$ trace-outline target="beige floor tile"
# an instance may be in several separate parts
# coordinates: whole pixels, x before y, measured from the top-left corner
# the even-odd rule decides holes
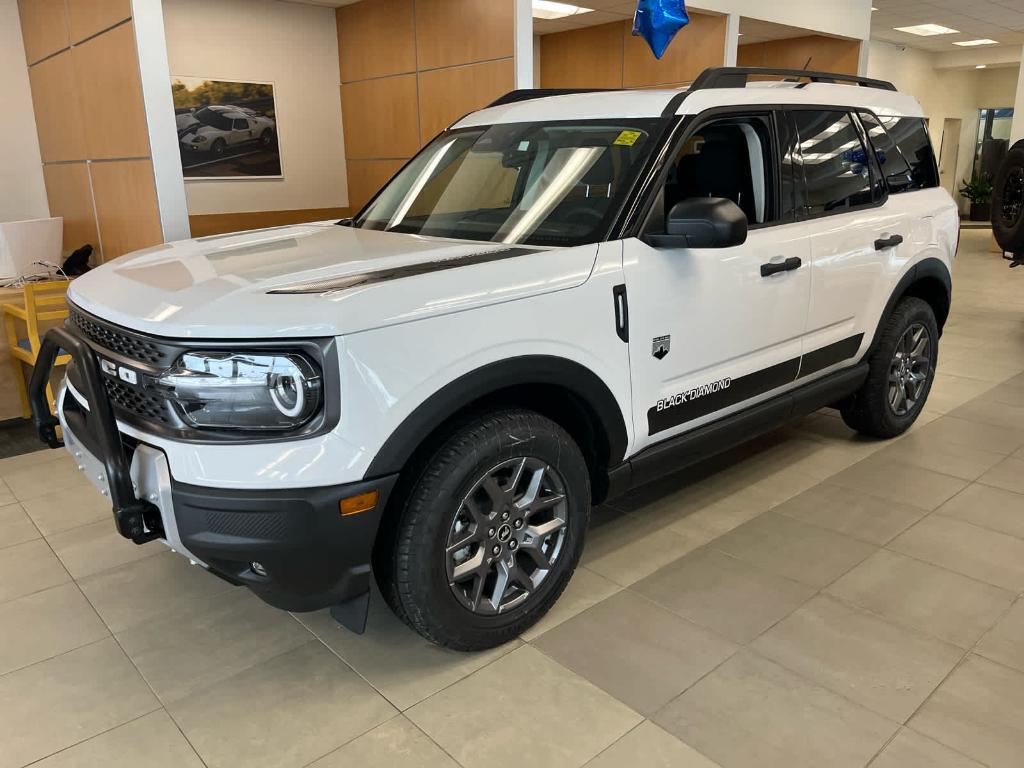
[[[245,589],[230,584],[199,567],[190,565],[185,557],[165,549],[154,556],[131,562],[79,580],[82,590],[111,630],[116,633],[163,614],[185,611],[202,600],[224,592]]]
[[[83,525],[107,520],[113,526],[110,500],[95,492],[86,492],[78,488],[70,488],[43,494],[24,501],[22,505],[43,534],[48,536]]]
[[[697,624],[708,628],[737,643],[747,643],[815,595],[815,588],[777,576],[713,549],[703,548],[668,565],[634,585],[632,589],[673,612]]]
[[[1015,405],[983,397],[979,397],[950,412],[951,416],[974,422],[1019,430],[1024,430],[1024,405]]]
[[[399,715],[357,738],[311,765],[310,768],[416,768],[459,768],[456,762],[404,716]]]
[[[51,754],[159,708],[158,702],[113,639],[106,639],[0,677],[0,750],[0,768],[16,768]]]
[[[980,655],[1024,672],[1024,597],[1018,601],[980,641],[975,651]]]
[[[614,744],[592,760],[586,764],[586,768],[623,768],[623,766],[634,766],[646,768],[720,768],[717,764],[651,722],[644,721]]]
[[[18,503],[11,503],[0,506],[0,549],[40,538],[40,533],[29,517]]]
[[[529,641],[623,589],[619,585],[584,567],[578,567],[564,592],[541,620],[521,634],[522,639]]]
[[[925,515],[926,511],[912,505],[871,495],[825,481],[773,509],[775,513],[795,519],[876,545],[883,545]]]
[[[870,768],[984,768],[983,765],[935,741],[904,727],[876,759],[870,764]]]
[[[131,562],[155,555],[166,551],[166,546],[156,540],[139,546],[118,534],[112,518],[82,526],[46,537],[49,544],[73,577],[79,579]]]
[[[975,352],[956,356],[951,360],[943,360],[939,365],[939,370],[946,375],[953,375],[993,383],[1000,383],[1020,373],[1024,367],[1021,363],[996,361],[981,353]]]
[[[880,451],[869,458],[829,478],[830,483],[860,491],[876,496],[918,507],[929,511],[934,509],[960,491],[967,484],[964,480],[883,457],[884,451]]]
[[[77,468],[72,458],[61,450],[59,458],[37,464],[28,463],[24,466],[6,473],[1,477],[13,495],[21,502],[60,490],[74,489],[84,494],[88,493],[99,494]]]
[[[44,540],[39,539],[0,549],[0,603],[70,581],[70,576]]]
[[[983,394],[983,399],[987,401],[992,401],[1018,407],[1024,407],[1024,377],[1017,376],[993,387],[987,390]]]
[[[927,439],[935,443],[967,446],[1006,454],[1010,454],[1024,446],[1024,430],[1014,429],[1002,424],[990,424],[958,418],[947,415],[923,427],[918,433],[921,439]]]
[[[48,462],[60,459],[67,463],[70,459],[66,451],[58,449],[51,449],[46,448],[15,456],[0,459],[0,479],[25,469],[36,467]]]
[[[822,596],[813,600],[754,641],[752,648],[795,672],[888,718],[904,722],[935,688],[963,656],[963,651],[949,644],[897,626],[866,612],[849,607],[833,599]]]
[[[927,400],[927,405],[941,413],[945,414],[974,398],[990,390],[993,386],[992,382],[984,381],[946,374],[942,372],[943,366],[940,362],[940,369],[935,378]]]
[[[897,728],[896,724],[783,668],[775,663],[747,651],[742,651],[662,709],[653,721],[725,768],[861,768],[882,747]]]
[[[1016,493],[991,486],[976,483],[971,485],[936,510],[937,514],[953,517],[987,528],[1024,539],[1024,494]]]
[[[584,764],[641,722],[642,718],[623,704],[530,646],[524,646],[410,709],[406,715],[465,768],[570,768]],[[482,712],[501,713],[488,718],[488,728],[467,728],[466,723],[478,720]]]
[[[971,656],[952,673],[909,723],[910,727],[954,749],[994,768],[1019,768],[1024,750],[1024,681],[1024,674],[976,656]]]
[[[630,591],[624,591],[613,596],[541,636],[532,644],[569,669],[585,678],[642,714],[649,716],[734,653],[738,647],[725,639],[689,622]]]
[[[169,706],[169,712],[209,768],[265,768],[269,766],[302,766],[329,753],[359,735],[392,718],[396,711],[321,643],[313,641],[213,685]]]
[[[713,548],[777,575],[815,587],[821,587],[831,582],[875,551],[874,546],[784,516],[769,512],[717,539],[711,544]]]
[[[159,710],[87,740],[34,764],[33,768],[158,768],[204,768],[202,762],[165,711]]]
[[[621,518],[589,532],[581,561],[588,569],[622,586],[628,586],[665,565],[710,541],[715,534],[700,528],[681,534],[667,528],[638,525],[636,519],[630,516]]]
[[[313,636],[287,613],[266,605],[247,590],[238,589],[195,601],[181,611],[164,614],[117,634],[117,639],[154,691],[165,704],[182,698],[310,641]]]
[[[1024,540],[943,515],[933,514],[925,518],[890,543],[887,548],[1014,592],[1024,591]]]
[[[1024,495],[1024,460],[1010,457],[993,467],[978,479],[980,483],[993,486]]]
[[[17,502],[16,498],[1,478],[0,480],[0,505],[8,505]]]
[[[340,626],[326,610],[313,613],[295,614],[297,618],[324,643],[397,708],[403,711],[502,656],[520,645],[517,640],[495,649],[479,653],[467,653],[448,650],[429,643],[393,615],[380,595],[373,594],[365,635],[358,635]]]
[[[968,446],[937,442],[914,433],[892,443],[872,458],[878,461],[892,461],[913,466],[965,480],[974,480],[1002,461],[1005,457],[1003,453]]]
[[[967,649],[971,647],[1008,609],[1015,597],[1013,593],[924,562],[882,549],[827,588],[829,594],[877,614],[889,620]]]
[[[64,584],[4,603],[0,604],[0,674],[41,661],[104,638],[110,633],[75,584]]]

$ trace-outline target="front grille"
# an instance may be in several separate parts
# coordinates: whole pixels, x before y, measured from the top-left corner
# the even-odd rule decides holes
[[[155,343],[129,334],[109,325],[99,323],[79,312],[71,310],[70,317],[75,327],[91,341],[122,356],[144,363],[157,366],[169,364],[169,355]]]
[[[129,387],[117,380],[105,378],[104,382],[107,393],[115,409],[131,414],[141,419],[158,421],[165,424],[170,424],[172,420],[168,417],[166,401]]]

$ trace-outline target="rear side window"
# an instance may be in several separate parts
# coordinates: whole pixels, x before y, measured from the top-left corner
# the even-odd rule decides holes
[[[910,191],[938,187],[939,183],[935,157],[925,122],[922,118],[900,117],[878,117],[888,134],[898,147],[904,159],[910,168],[911,176],[910,184],[903,189],[891,191]]]
[[[880,119],[870,113],[860,113],[860,117],[881,169],[891,193],[899,193],[916,189],[912,170],[893,139],[884,126]]]
[[[811,217],[842,212],[874,204],[882,196],[881,180],[876,178],[858,128],[850,114],[839,111],[796,110],[792,112],[798,134],[802,167],[804,172],[806,195],[806,212]]]

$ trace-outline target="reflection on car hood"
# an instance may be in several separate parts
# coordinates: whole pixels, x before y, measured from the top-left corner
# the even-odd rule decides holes
[[[350,228],[323,222],[183,241],[151,248],[112,261],[73,281],[68,298],[83,309],[116,324],[157,335],[176,338],[241,338],[310,337],[340,335],[572,287],[587,281],[597,253],[596,244],[553,252],[547,249],[445,239]]]

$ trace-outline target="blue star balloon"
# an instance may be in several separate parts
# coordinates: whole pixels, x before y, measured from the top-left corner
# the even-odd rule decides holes
[[[689,23],[689,19],[684,0],[639,0],[634,22],[632,34],[636,36],[642,36],[648,43],[657,59],[661,59],[677,32]]]

